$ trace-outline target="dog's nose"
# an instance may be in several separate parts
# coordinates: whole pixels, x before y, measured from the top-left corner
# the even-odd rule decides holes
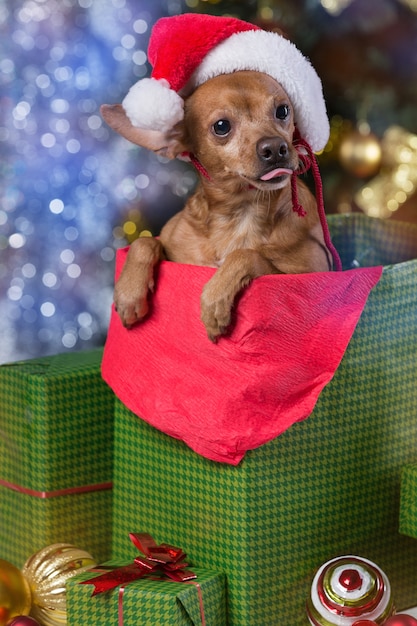
[[[257,143],[257,153],[260,160],[266,163],[276,163],[288,157],[289,149],[287,142],[278,137],[269,137],[260,139]]]

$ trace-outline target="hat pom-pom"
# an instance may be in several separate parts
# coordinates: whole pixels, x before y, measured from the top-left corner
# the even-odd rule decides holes
[[[152,130],[167,131],[174,127],[184,116],[184,101],[176,92],[171,89],[168,82],[164,79],[145,78],[139,81],[132,86],[121,104],[134,127]]]

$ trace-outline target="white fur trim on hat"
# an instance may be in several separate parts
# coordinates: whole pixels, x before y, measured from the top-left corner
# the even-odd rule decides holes
[[[266,73],[279,82],[287,93],[294,107],[295,119],[301,135],[317,153],[325,147],[329,137],[329,125],[321,82],[314,68],[293,43],[276,33],[260,30],[235,33],[211,50],[205,57],[194,73],[188,85],[192,90],[199,85],[216,76],[242,70],[252,70]]]
[[[159,130],[165,132],[169,130],[184,117],[184,101],[175,91],[171,90],[168,81],[164,79],[157,80],[152,78],[141,79],[131,87],[128,93],[123,100],[122,105],[133,126],[146,129],[155,130]]]

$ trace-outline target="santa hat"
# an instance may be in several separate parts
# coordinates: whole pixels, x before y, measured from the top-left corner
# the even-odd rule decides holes
[[[153,67],[151,78],[140,79],[129,91],[122,104],[132,124],[137,127],[163,131],[169,130],[183,118],[184,98],[200,85],[213,77],[242,70],[252,70],[265,73],[279,82],[287,93],[294,107],[295,121],[299,132],[316,153],[326,146],[329,135],[329,125],[320,79],[311,64],[292,43],[277,33],[265,31],[254,25],[231,17],[220,17],[201,14],[183,14],[177,16],[159,19],[153,27],[148,50],[148,58]]]

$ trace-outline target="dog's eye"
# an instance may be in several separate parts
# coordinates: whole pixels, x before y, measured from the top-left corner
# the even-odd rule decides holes
[[[279,105],[276,109],[275,114],[276,118],[280,120],[284,120],[289,116],[290,110],[288,105],[284,104],[283,105]]]
[[[229,133],[231,129],[231,125],[229,121],[226,119],[223,119],[219,120],[213,124],[213,130],[216,135],[221,136],[225,136]]]

